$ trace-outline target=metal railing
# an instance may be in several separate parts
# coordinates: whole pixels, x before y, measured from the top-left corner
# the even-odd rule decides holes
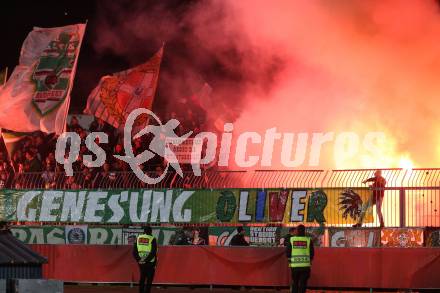
[[[146,184],[137,178],[133,172],[119,172],[97,173],[90,177],[82,173],[76,173],[70,178],[63,173],[58,173],[52,172],[48,176],[45,172],[27,173],[20,173],[15,175],[7,187],[11,188],[24,189],[49,188],[56,189],[71,188],[72,185],[82,188],[104,189],[111,188],[138,188],[142,187],[155,188],[205,188],[209,189],[220,188],[315,188],[321,186],[322,179],[326,176],[327,172],[322,170],[289,171],[275,170],[258,170],[254,171],[204,171],[201,176],[196,176],[191,172],[184,172],[182,177],[174,172],[167,173],[162,181],[156,184]],[[145,172],[150,177],[156,177],[159,175],[154,172]],[[46,180],[49,176],[50,180]]]
[[[206,188],[210,189],[219,188],[340,188],[366,187],[362,180],[373,176],[376,169],[354,169],[352,170],[286,170],[218,171],[205,170],[201,176],[195,176],[193,172],[184,172],[182,177],[174,172],[168,172],[162,181],[156,184],[150,185],[144,183],[131,172],[109,172],[105,173],[99,172],[91,176],[81,173],[74,173],[72,182],[64,173],[51,172],[16,173],[5,187],[21,189],[49,188],[64,188],[75,183],[82,188],[104,189],[109,188],[134,188],[139,187],[162,188]],[[440,168],[432,169],[414,169],[410,170],[400,169],[381,169],[382,175],[387,181],[387,189],[392,190],[403,188],[412,190],[423,189],[435,189],[440,188]],[[158,173],[149,171],[145,173],[151,177],[157,177]]]
[[[182,177],[175,173],[169,172],[161,182],[152,185],[146,184],[138,179],[132,172],[118,172],[98,173],[91,178],[81,173],[75,173],[72,179],[61,173],[46,174],[44,173],[20,173],[15,175],[4,188],[31,189],[109,189],[142,188],[180,188],[203,189],[230,188],[260,188],[264,189],[275,188],[346,188],[367,187],[362,181],[372,176],[377,169],[359,169],[355,170],[266,170],[240,171],[213,171],[207,170],[200,176],[196,176],[191,172],[185,172]],[[429,169],[382,169],[382,175],[387,181],[384,200],[382,207],[386,226],[414,227],[421,226],[431,226],[440,227],[440,168],[433,168]],[[380,225],[374,208],[374,222],[368,226],[377,226]],[[154,172],[146,172],[149,176],[154,177],[158,175]]]

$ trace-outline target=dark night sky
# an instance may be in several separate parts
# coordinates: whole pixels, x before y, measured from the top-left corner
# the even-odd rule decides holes
[[[0,68],[8,67],[10,73],[18,62],[20,49],[24,40],[33,27],[55,27],[78,23],[88,22],[81,50],[71,98],[70,113],[80,114],[85,107],[88,95],[97,84],[102,76],[127,69],[146,61],[166,42],[153,109],[161,114],[171,111],[170,107],[175,107],[175,100],[192,95],[207,81],[213,89],[212,99],[216,101],[217,110],[230,117],[237,117],[244,104],[243,94],[247,86],[257,84],[267,88],[283,65],[278,56],[273,56],[273,60],[252,68],[245,65],[243,55],[249,60],[257,60],[259,52],[239,33],[235,31],[231,33],[228,12],[217,6],[208,13],[205,8],[212,2],[197,0],[128,0],[106,1],[102,0],[76,1],[10,1],[8,9],[0,10],[0,23],[3,29],[3,44],[0,56]],[[110,39],[123,46],[123,50],[110,43],[103,44],[102,40],[106,34],[111,35]],[[223,40],[221,49],[211,44],[212,38]],[[207,18],[206,22],[197,22],[193,20],[196,13]],[[204,31],[204,37],[199,37],[200,29]]]
[[[88,94],[97,84],[101,76],[126,69],[132,66],[146,61],[160,46],[160,44],[143,42],[141,50],[137,50],[135,54],[128,59],[112,52],[96,52],[93,46],[96,30],[100,17],[107,17],[112,21],[112,11],[105,9],[109,2],[100,0],[92,0],[88,1],[12,1],[8,3],[9,7],[0,11],[0,24],[3,29],[2,46],[0,57],[0,68],[9,67],[9,73],[11,73],[19,58],[20,49],[25,38],[34,26],[43,27],[51,27],[62,26],[71,24],[88,22],[79,58],[78,68],[72,93],[70,113],[81,113],[85,105]],[[171,0],[166,2],[156,1],[140,1],[142,9],[148,9],[149,5],[153,7],[160,5],[169,10],[171,15],[179,16],[193,1],[179,1]],[[185,55],[185,49],[182,45],[182,40],[168,40],[162,63],[161,74],[169,67],[174,55]],[[156,95],[155,106],[164,102],[158,98],[164,90],[165,85],[159,81],[159,87]],[[130,5],[134,1],[118,1]]]

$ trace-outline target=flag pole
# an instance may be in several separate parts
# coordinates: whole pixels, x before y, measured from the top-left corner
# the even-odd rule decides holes
[[[7,79],[8,75],[8,67],[6,67],[5,72],[5,76],[3,84],[4,87],[6,84]]]
[[[160,50],[162,51],[162,54],[160,63],[162,63],[164,48],[166,44],[166,42],[164,41],[162,41],[162,45]],[[159,81],[159,76],[160,68],[160,64],[159,67],[157,77],[156,88],[157,88]],[[150,117],[148,114],[146,121],[146,125],[149,125],[150,121]],[[156,91],[153,97],[153,101],[154,101],[154,98],[156,94]],[[151,105],[151,111],[152,109],[153,103]]]
[[[8,67],[6,67],[5,70],[5,74],[2,86],[4,87],[6,84],[7,79]],[[2,139],[4,144],[5,144],[5,149],[6,147],[6,145],[3,138],[3,135],[2,128],[0,128],[0,135],[1,141]]]
[[[1,84],[0,83],[0,88],[4,87],[6,84],[7,79],[8,67],[5,67],[4,69],[0,71],[0,73],[4,74],[3,76],[3,80],[4,81],[0,80]]]
[[[79,45],[77,56],[76,56],[73,68],[72,77],[72,81],[71,81],[69,86],[68,97],[69,97],[67,103],[66,115],[64,116],[63,123],[63,128],[62,132],[66,132],[67,128],[67,118],[70,106],[70,102],[71,98],[70,95],[73,87],[74,79],[76,75],[76,70],[82,44],[85,34],[88,22],[88,20],[87,18],[84,24],[84,31],[81,39]]]

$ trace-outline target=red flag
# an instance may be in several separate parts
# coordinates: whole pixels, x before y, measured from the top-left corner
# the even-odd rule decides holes
[[[84,113],[93,115],[103,120],[117,128],[123,125],[131,111],[138,108],[144,108],[151,109],[156,89],[163,52],[163,47],[149,60],[145,63],[130,69],[108,76],[102,77],[98,85],[89,96]]]

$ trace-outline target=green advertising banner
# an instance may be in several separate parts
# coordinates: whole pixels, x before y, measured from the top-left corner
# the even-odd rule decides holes
[[[264,227],[260,227],[250,226],[249,229],[249,242],[251,246],[257,246],[272,247],[281,246],[281,227],[274,227],[268,226]]]
[[[315,247],[326,247],[328,242],[328,230],[323,227],[306,227],[306,235],[310,237],[311,237]],[[291,236],[289,232],[290,227],[281,227],[280,235],[280,245],[282,246],[286,246],[288,241]]]
[[[209,235],[209,245],[216,246],[230,246],[230,243],[233,237],[238,234],[237,227],[225,226],[223,227],[209,227],[208,231]],[[244,229],[245,235],[245,239],[249,244],[249,241],[250,227],[241,227]]]
[[[127,231],[133,232],[134,228],[111,227],[103,226],[74,225],[76,226],[12,226],[11,231],[14,236],[25,244],[79,244],[102,245],[127,245],[132,243],[127,239],[130,235]],[[159,245],[170,245],[175,234],[178,229],[175,227],[153,227],[153,234],[158,240]],[[134,235],[140,234],[143,229],[137,228]]]
[[[121,190],[81,190],[77,191],[69,190],[1,190],[0,195],[0,220],[26,222],[84,223],[117,224],[148,223],[156,224],[167,223],[286,223],[355,224],[362,218],[365,224],[373,221],[370,189],[353,189],[245,189],[189,190],[180,189],[150,190],[139,189]]]
[[[26,244],[65,244],[65,230],[63,226],[58,227],[52,226],[40,226],[36,227],[28,226],[19,226],[15,227],[11,227],[11,231],[14,237],[15,237],[21,241]]]

